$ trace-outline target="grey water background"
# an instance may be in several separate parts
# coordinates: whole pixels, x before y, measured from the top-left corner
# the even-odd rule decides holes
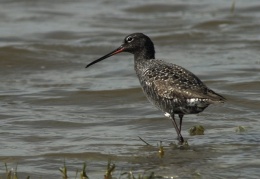
[[[259,121],[260,109],[260,4],[259,0],[242,1],[212,0],[161,1],[97,0],[88,1],[78,0],[72,1],[0,0],[0,176],[5,175],[4,161],[11,168],[15,168],[18,163],[18,175],[24,178],[29,175],[33,178],[62,178],[58,170],[65,160],[71,177],[75,177],[76,169],[82,169],[82,163],[86,160],[88,176],[92,178],[103,178],[108,159],[117,165],[115,176],[119,177],[121,172],[133,170],[134,174],[155,172],[159,176],[178,178],[260,178],[260,130]],[[133,68],[133,55],[121,54],[110,58],[85,70],[86,64],[111,51],[120,45],[124,37],[132,32],[144,32],[155,42],[156,57],[182,66],[199,76],[208,86],[228,99],[227,104],[208,107],[202,114],[185,116],[183,126],[183,136],[189,141],[190,150],[182,150],[171,148],[168,144],[176,142],[176,135],[170,120],[166,118],[146,100],[141,90]],[[189,136],[188,129],[195,125],[203,125],[206,129],[204,136]],[[157,155],[158,148],[156,146],[161,140],[165,148],[165,156],[161,160]],[[234,128],[245,125],[247,132],[237,133]],[[156,147],[148,147],[137,137],[139,136]],[[236,3],[233,9],[232,2]]]

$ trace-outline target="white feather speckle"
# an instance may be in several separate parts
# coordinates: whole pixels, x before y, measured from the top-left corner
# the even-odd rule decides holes
[[[190,98],[192,99],[187,99],[188,104],[189,103],[193,103],[197,101],[197,98]]]
[[[170,117],[172,116],[168,113],[164,113],[164,114],[166,117]]]

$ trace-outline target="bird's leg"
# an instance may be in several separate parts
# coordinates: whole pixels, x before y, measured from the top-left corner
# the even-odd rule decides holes
[[[173,114],[172,116],[171,114],[171,119],[175,129],[178,136],[179,143],[182,144],[183,144],[184,140],[181,134],[181,133],[180,129],[179,129],[175,119]]]
[[[181,134],[182,123],[182,120],[184,115],[183,114],[179,114],[180,121],[179,122],[179,128]]]

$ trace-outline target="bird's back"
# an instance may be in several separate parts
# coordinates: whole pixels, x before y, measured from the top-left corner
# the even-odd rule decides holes
[[[148,99],[156,106],[164,112],[175,114],[187,114],[198,113],[204,110],[209,104],[223,102],[225,98],[208,88],[204,84],[199,78],[189,71],[177,65],[165,62],[161,60],[152,59],[148,60],[135,60],[135,69],[143,90]]]

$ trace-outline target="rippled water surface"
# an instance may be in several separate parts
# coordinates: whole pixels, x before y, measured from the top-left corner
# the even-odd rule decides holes
[[[0,156],[0,177],[5,174],[4,162],[14,169],[17,163],[19,176],[23,178],[29,175],[33,178],[60,178],[59,167],[66,161],[70,176],[74,178],[76,169],[81,169],[83,161],[87,161],[87,171],[90,178],[103,178],[108,160],[116,164],[115,177],[119,178],[121,172],[132,170],[135,174],[154,172],[159,176],[178,178],[258,178],[260,174],[260,129],[259,125],[260,105],[260,4],[258,0],[244,1],[205,0],[183,1],[128,1],[124,0],[72,1],[58,1],[2,0],[0,4]],[[208,86],[229,99],[224,105],[210,106],[202,114],[185,116],[183,126],[183,136],[189,141],[190,149],[186,150],[176,149],[169,144],[176,142],[176,135],[171,122],[149,103],[143,95],[133,68],[133,56],[129,54],[121,54],[110,58],[86,70],[86,64],[118,47],[125,36],[134,32],[142,32],[151,37],[155,44],[157,58],[183,66],[199,76]],[[204,136],[189,136],[188,129],[195,125],[203,125],[206,129]],[[157,154],[159,141],[165,146],[165,155],[161,160]],[[236,132],[237,126],[245,126],[246,132]],[[148,147],[137,137],[139,136],[155,147]]]

